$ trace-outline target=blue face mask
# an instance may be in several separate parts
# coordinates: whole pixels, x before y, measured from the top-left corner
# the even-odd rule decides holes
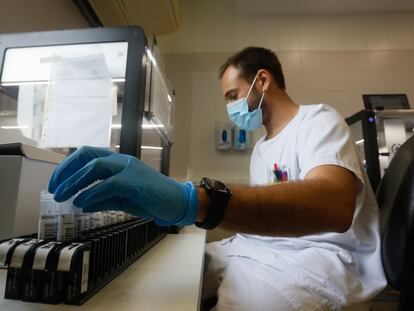
[[[234,124],[240,128],[249,131],[255,130],[261,127],[263,122],[262,117],[262,112],[261,105],[264,98],[265,92],[263,92],[262,96],[259,103],[258,108],[253,111],[249,111],[248,101],[247,100],[251,92],[257,77],[257,75],[253,81],[246,97],[243,97],[228,104],[227,105],[227,110],[229,117]]]

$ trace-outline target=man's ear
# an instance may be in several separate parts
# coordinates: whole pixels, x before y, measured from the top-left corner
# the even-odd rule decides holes
[[[262,91],[267,92],[269,88],[271,80],[271,76],[270,72],[265,69],[259,69],[257,73],[257,79],[261,86]]]

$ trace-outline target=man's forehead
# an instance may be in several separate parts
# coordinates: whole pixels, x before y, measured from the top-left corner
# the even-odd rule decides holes
[[[237,67],[233,66],[229,66],[224,72],[221,81],[221,86],[223,95],[226,99],[232,97],[234,92],[238,93],[240,89],[244,87],[247,83],[243,77],[242,76],[240,71]]]
[[[231,90],[237,89],[246,85],[244,84],[248,84],[241,73],[240,69],[234,66],[229,66],[224,72],[221,81],[221,88],[222,86],[223,95],[230,91]]]
[[[240,70],[236,67],[232,65],[231,65],[224,71],[222,79],[223,80],[227,82],[239,80],[241,78],[240,75]]]

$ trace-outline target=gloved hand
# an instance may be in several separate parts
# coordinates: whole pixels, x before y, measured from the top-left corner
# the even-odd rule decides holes
[[[73,202],[75,206],[82,208],[84,212],[91,212],[107,210],[120,210],[141,217],[153,219],[160,225],[189,225],[194,223],[198,212],[199,206],[197,191],[191,182],[180,183],[158,172],[133,156],[115,153],[108,149],[89,147],[82,147],[60,163],[54,172],[49,182],[48,192],[54,193],[54,199],[59,202],[67,200],[84,188],[98,180],[102,181],[80,193]]]

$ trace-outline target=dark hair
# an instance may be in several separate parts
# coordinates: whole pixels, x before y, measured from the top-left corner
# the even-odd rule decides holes
[[[231,56],[219,69],[219,78],[222,78],[227,68],[232,65],[239,69],[243,78],[250,82],[253,80],[258,70],[265,69],[270,72],[280,89],[284,90],[286,89],[284,77],[281,64],[275,53],[268,49],[259,47],[248,47]]]

